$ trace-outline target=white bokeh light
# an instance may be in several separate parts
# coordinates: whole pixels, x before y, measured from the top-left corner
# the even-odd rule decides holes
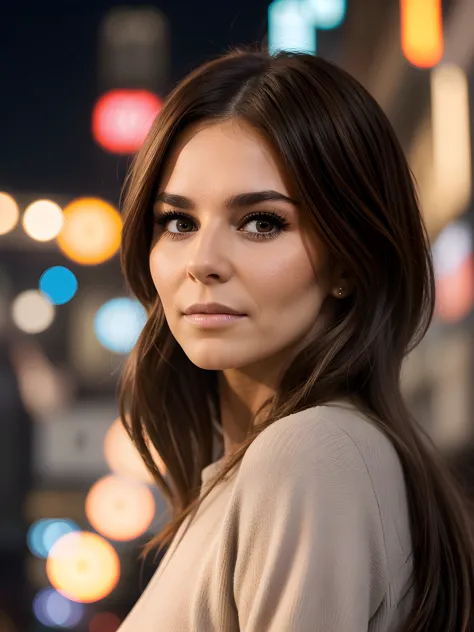
[[[38,200],[29,205],[24,214],[22,222],[25,232],[33,239],[39,241],[48,241],[54,239],[60,233],[64,220],[63,213],[61,207],[56,203],[49,200]]]
[[[0,192],[0,235],[8,234],[17,224],[19,217],[19,209],[15,200],[8,194]]]
[[[460,266],[461,266],[471,253],[473,248],[473,240],[471,228],[467,222],[462,220],[458,220],[445,227],[434,242],[432,249],[436,278],[440,278],[453,273]]]
[[[37,290],[28,290],[18,295],[14,300],[12,304],[12,317],[14,322],[17,327],[27,333],[39,333],[47,329],[54,320],[55,310],[54,306]]]

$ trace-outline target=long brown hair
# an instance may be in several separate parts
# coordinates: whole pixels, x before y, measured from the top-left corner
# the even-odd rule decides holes
[[[122,265],[128,284],[150,315],[126,366],[120,401],[122,420],[170,507],[172,518],[149,544],[146,551],[169,544],[184,519],[199,507],[200,473],[213,459],[214,422],[219,416],[217,372],[204,370],[192,364],[171,334],[149,271],[149,253],[152,234],[152,201],[171,148],[181,131],[199,122],[218,122],[235,116],[252,125],[276,149],[297,188],[306,217],[335,261],[352,273],[355,291],[340,302],[330,327],[296,357],[282,377],[277,394],[264,404],[265,418],[250,428],[246,440],[226,461],[224,470],[202,498],[241,460],[249,445],[266,427],[284,416],[343,397],[350,399],[388,435],[397,450],[406,476],[413,542],[415,601],[405,632],[466,632],[474,630],[471,601],[474,590],[474,540],[471,519],[461,487],[426,433],[410,415],[399,388],[402,359],[420,342],[429,326],[434,308],[434,276],[427,233],[419,209],[413,178],[391,126],[378,104],[354,78],[321,58],[307,54],[284,51],[273,56],[259,46],[235,49],[195,69],[170,93],[133,165],[125,186]],[[166,477],[159,470],[149,448],[158,452],[166,468]]]

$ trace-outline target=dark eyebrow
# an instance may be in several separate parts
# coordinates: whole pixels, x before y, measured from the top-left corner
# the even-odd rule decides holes
[[[281,201],[288,202],[296,206],[300,206],[299,202],[276,191],[272,190],[266,190],[264,191],[242,193],[231,196],[224,201],[225,208],[232,210],[252,206],[265,201]],[[169,193],[165,191],[158,194],[155,199],[155,203],[162,202],[181,209],[190,210],[195,210],[195,204],[190,198],[175,194]]]

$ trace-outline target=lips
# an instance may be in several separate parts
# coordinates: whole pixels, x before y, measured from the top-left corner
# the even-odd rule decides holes
[[[188,314],[183,316],[188,322],[201,329],[213,329],[226,327],[246,319],[246,315],[240,315],[220,313],[195,313],[193,314]]]
[[[223,304],[217,303],[195,303],[182,312],[186,315],[199,314],[225,314],[239,316],[244,316],[245,314],[229,306]]]

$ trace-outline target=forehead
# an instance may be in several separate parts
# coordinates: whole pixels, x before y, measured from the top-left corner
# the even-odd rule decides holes
[[[221,122],[203,123],[185,130],[172,148],[165,164],[159,190],[169,190],[175,193],[182,193],[186,191],[191,195],[213,190],[217,193],[221,191],[226,193],[244,190],[274,189],[290,196],[295,193],[290,177],[283,167],[281,159],[270,143],[256,130],[242,120],[232,119]]]

